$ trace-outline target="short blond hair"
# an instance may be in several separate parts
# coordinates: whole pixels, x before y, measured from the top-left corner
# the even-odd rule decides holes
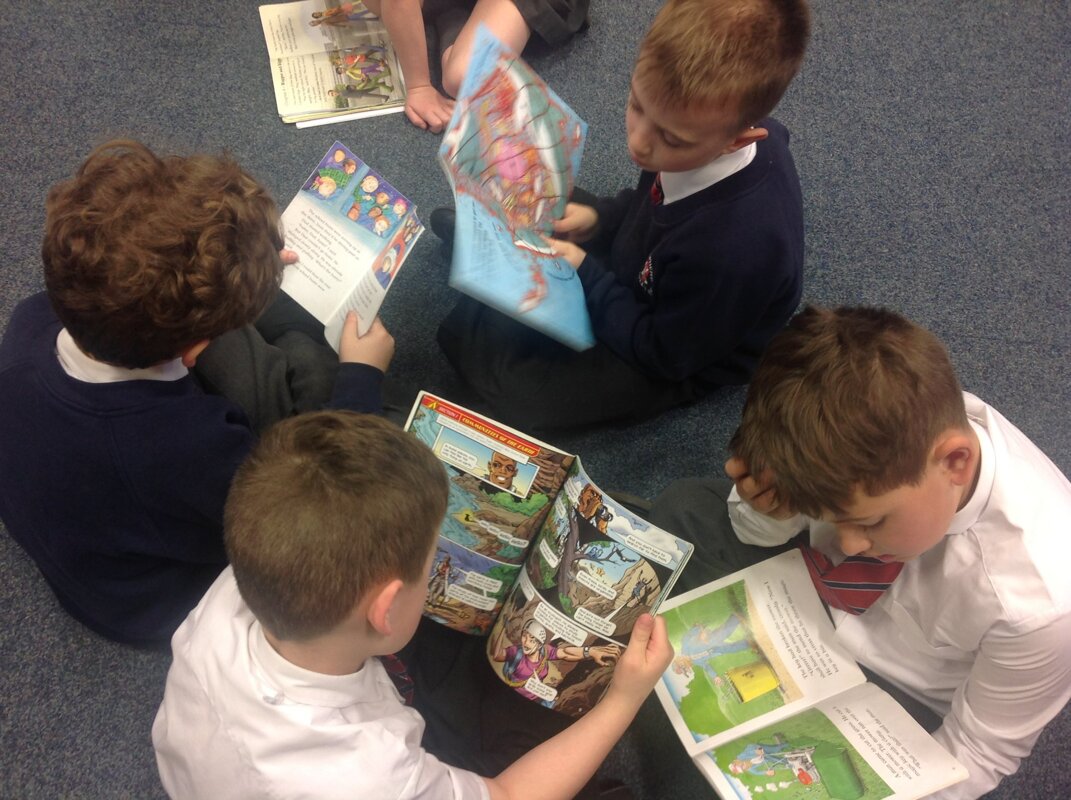
[[[806,0],[668,0],[658,14],[641,45],[635,73],[664,103],[677,107],[726,107],[739,113],[739,123],[734,133],[765,118],[778,103],[800,67],[809,37],[810,15]]]
[[[948,429],[969,429],[962,392],[946,350],[934,334],[893,312],[882,309],[841,307],[834,310],[806,307],[770,342],[751,381],[740,425],[729,447],[756,474],[770,469],[779,497],[800,512],[816,518],[824,512],[844,513],[859,488],[874,497],[903,485],[916,485],[924,475],[933,444]]]
[[[448,488],[446,472],[427,446],[380,417],[346,411],[325,411],[295,416],[269,429],[234,478],[224,510],[225,545],[241,595],[262,625],[280,639],[300,641],[328,632],[349,615],[366,591],[380,582],[400,578],[408,584],[421,578],[424,564],[445,513]]]

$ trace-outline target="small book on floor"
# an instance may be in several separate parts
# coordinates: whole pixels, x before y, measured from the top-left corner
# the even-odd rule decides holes
[[[261,5],[259,11],[268,51],[278,112],[283,121],[297,123],[298,128],[403,111],[406,98],[405,84],[397,56],[382,22],[360,2],[336,2],[332,0],[303,0],[298,2]]]
[[[347,312],[357,311],[361,336],[369,329],[397,273],[424,229],[411,202],[337,140],[329,149],[281,216],[286,247],[298,253],[299,260],[285,268],[281,288],[325,326],[325,339],[336,351]]]
[[[483,26],[479,26],[469,67],[438,154],[453,189],[456,213],[450,286],[580,351],[595,344],[582,286],[574,268],[554,255],[545,238],[552,235],[552,221],[562,217],[577,174],[588,126],[515,54],[506,48]]]
[[[495,674],[524,697],[577,717],[595,705],[608,687],[616,660],[628,643],[634,623],[645,611],[653,614],[678,577],[694,547],[643,520],[601,491],[589,478],[576,457],[441,398],[421,392],[405,427],[431,448],[444,465],[449,477],[448,507],[428,581],[425,615],[458,631],[488,636],[487,657]]]
[[[867,681],[861,670],[837,642],[833,626],[814,587],[800,551],[792,550],[669,600],[661,608],[676,656],[655,691],[688,753],[722,798],[850,798],[854,800],[914,800],[966,779],[968,773],[890,695]]]

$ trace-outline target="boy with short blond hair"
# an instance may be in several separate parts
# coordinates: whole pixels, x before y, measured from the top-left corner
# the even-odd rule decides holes
[[[1016,769],[1042,730],[1071,698],[1071,544],[1064,532],[1071,513],[1071,485],[1046,456],[1003,416],[971,394],[961,392],[947,353],[934,335],[893,312],[868,308],[806,309],[770,344],[753,379],[726,470],[736,487],[709,481],[677,482],[656,501],[652,519],[699,542],[685,586],[722,575],[769,555],[765,548],[788,546],[796,535],[817,590],[830,608],[841,644],[884,682],[924,708],[912,712],[936,729],[935,738],[970,771],[968,780],[934,795],[944,800],[979,797]]]
[[[659,13],[638,52],[626,114],[629,156],[642,170],[637,188],[586,203],[571,202],[555,227],[554,250],[579,272],[597,344],[579,354],[465,297],[440,326],[439,341],[451,363],[499,418],[526,429],[562,427],[645,417],[701,398],[721,386],[746,383],[764,346],[794,312],[801,295],[804,250],[801,188],[788,146],[788,131],[768,115],[800,66],[809,32],[809,14],[804,0],[669,0]]]
[[[289,419],[272,428],[237,474],[227,503],[225,537],[231,562],[173,638],[174,660],[152,734],[162,781],[170,797],[221,800],[264,797],[367,798],[571,798],[577,793],[627,726],[672,656],[663,621],[641,617],[605,699],[572,727],[528,753],[492,780],[445,764],[420,748],[425,721],[402,701],[413,686],[395,653],[413,637],[424,607],[427,579],[448,494],[447,477],[434,455],[419,441],[379,418],[342,412],[317,412]]]
[[[222,540],[222,507],[232,475],[256,438],[248,416],[233,401],[207,393],[191,371],[210,347],[244,332],[277,293],[283,266],[278,212],[270,194],[230,158],[205,155],[159,157],[137,141],[115,140],[97,147],[72,179],[55,186],[48,195],[43,255],[46,290],[17,306],[0,346],[0,516],[13,537],[30,554],[66,611],[103,636],[139,645],[165,642],[225,564]],[[353,321],[342,339],[342,361],[363,362],[342,365],[335,386],[334,404],[367,411],[379,410],[379,387],[393,344],[378,322],[364,339],[357,340]],[[262,342],[246,361],[229,359],[223,371],[252,377],[255,390],[286,379],[287,360]]]

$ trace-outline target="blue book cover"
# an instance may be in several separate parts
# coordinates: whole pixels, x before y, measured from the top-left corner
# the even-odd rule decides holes
[[[582,286],[572,266],[552,253],[546,242],[554,220],[562,216],[578,171],[588,126],[521,59],[481,26],[477,34],[472,59],[438,155],[453,188],[457,214],[450,285],[579,351],[594,345],[594,340]]]

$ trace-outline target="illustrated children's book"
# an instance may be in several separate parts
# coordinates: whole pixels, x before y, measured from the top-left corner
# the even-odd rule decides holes
[[[406,95],[405,86],[397,57],[381,21],[359,2],[337,2],[333,0],[302,0],[304,1],[259,6],[259,10],[268,50],[278,111],[284,122],[298,122],[298,127],[403,111]]]
[[[337,140],[324,156],[281,216],[288,248],[298,252],[299,260],[285,268],[281,288],[325,326],[325,338],[336,351],[347,312],[355,309],[359,318],[359,335],[363,335],[372,324],[390,286],[424,228],[411,202]]]
[[[582,286],[573,267],[555,256],[546,242],[554,220],[562,216],[579,168],[587,125],[523,62],[482,26],[478,30],[471,61],[438,154],[454,193],[457,214],[450,285],[580,351],[595,344]]]
[[[492,670],[522,696],[573,716],[582,715],[598,701],[609,684],[615,662],[628,642],[634,623],[643,612],[653,612],[667,594],[691,554],[693,546],[643,521],[598,489],[583,470],[579,459],[438,397],[421,392],[405,428],[427,444],[444,464],[449,477],[449,503],[429,577],[425,615],[462,632],[489,635],[487,653]]]
[[[798,550],[793,550],[669,600],[661,609],[676,656],[655,690],[682,742],[696,764],[723,798],[789,798],[793,800],[913,800],[965,779],[968,772],[918,725],[888,694],[866,681],[862,672],[835,639],[835,633]]]

